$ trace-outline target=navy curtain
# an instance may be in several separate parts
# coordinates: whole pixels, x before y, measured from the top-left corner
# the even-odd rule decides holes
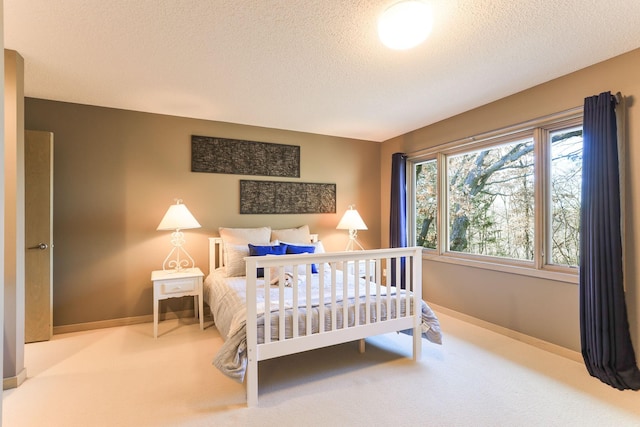
[[[389,240],[391,248],[407,246],[407,230],[406,223],[407,219],[406,210],[407,203],[406,186],[406,155],[403,153],[394,153],[392,157],[391,182],[390,223],[390,233]],[[400,263],[402,268],[401,273],[401,288],[405,289],[405,259],[403,258]],[[396,285],[395,261],[391,265],[392,285]]]
[[[618,151],[615,109],[616,101],[609,91],[585,99],[583,128],[584,136],[580,255],[580,318],[581,350],[587,369],[591,375],[618,389],[640,389],[640,373],[637,368],[629,330],[623,283]]]

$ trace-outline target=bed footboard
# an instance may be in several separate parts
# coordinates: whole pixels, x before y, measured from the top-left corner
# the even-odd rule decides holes
[[[418,360],[421,354],[422,251],[420,247],[359,251],[246,258],[247,280],[247,349],[248,361],[246,377],[248,406],[256,406],[258,399],[258,361],[351,341],[361,340],[360,349],[364,350],[364,338],[375,335],[411,329],[413,337],[413,359]],[[264,292],[264,310],[259,310],[257,298],[258,268],[264,273],[264,283],[271,283],[269,290]],[[258,326],[260,322],[263,330],[259,343]],[[355,276],[348,272],[358,272]]]

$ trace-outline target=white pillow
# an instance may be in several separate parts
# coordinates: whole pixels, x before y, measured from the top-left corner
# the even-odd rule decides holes
[[[249,256],[249,249],[248,245],[225,244],[225,273],[227,277],[244,276],[246,275],[246,264],[244,258]]]
[[[326,252],[322,243],[322,241],[318,241],[310,244],[311,245],[315,246],[315,251],[314,253],[318,254]],[[330,270],[330,264],[328,263],[324,263],[325,272],[331,271]],[[320,271],[319,266],[318,264],[318,271]]]
[[[271,239],[276,240],[288,242],[298,244],[302,243],[309,244],[311,240],[310,230],[308,225],[303,225],[303,226],[296,228],[273,230],[271,232]]]
[[[270,227],[248,228],[232,228],[220,227],[219,230],[220,236],[223,240],[225,244],[229,243],[234,244],[246,244],[250,243],[255,244],[268,244],[270,241],[271,231]]]
[[[220,227],[219,232],[224,244],[224,256],[225,272],[228,277],[239,276],[244,276],[246,272],[244,257],[249,257],[249,252],[248,244],[267,245],[270,243],[271,227],[248,228],[232,228]]]
[[[325,253],[325,250],[323,245],[321,241],[317,241],[309,244],[315,246],[315,252],[313,252],[317,254],[320,253]]]

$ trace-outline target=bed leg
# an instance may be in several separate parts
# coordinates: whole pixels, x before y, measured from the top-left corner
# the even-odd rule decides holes
[[[417,327],[413,329],[413,360],[418,362],[421,358],[422,341],[421,340],[421,327]]]
[[[364,338],[359,340],[359,347],[358,349],[361,354],[365,353],[365,340]]]
[[[258,362],[251,357],[249,357],[248,362],[246,376],[247,398],[247,407],[256,407],[258,400]]]

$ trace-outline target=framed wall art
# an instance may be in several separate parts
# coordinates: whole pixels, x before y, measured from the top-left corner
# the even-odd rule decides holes
[[[293,214],[316,213],[336,213],[336,184],[290,182],[272,181],[240,180],[240,214]]]
[[[191,148],[192,152],[191,167],[191,172],[202,172],[228,174],[234,174],[300,178],[300,146],[213,137],[191,135]]]

